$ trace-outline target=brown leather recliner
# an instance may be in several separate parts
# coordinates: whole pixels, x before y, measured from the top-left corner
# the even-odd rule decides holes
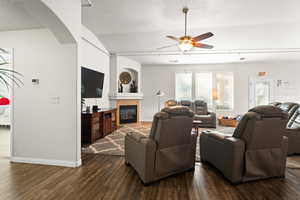
[[[289,139],[288,151],[288,155],[299,154],[300,154],[300,111],[299,104],[291,102],[287,102],[283,103],[279,103],[276,105],[275,106],[279,107],[281,110],[287,113],[289,117],[288,118],[289,120],[286,126],[285,134]]]
[[[137,133],[128,133],[125,138],[125,160],[126,164],[130,164],[137,172],[140,177],[145,184],[155,181],[168,176],[194,168],[195,162],[196,145],[197,135],[196,133],[191,133],[192,125],[194,114],[188,108],[181,106],[163,108],[162,111],[157,113],[154,118],[149,138]]]
[[[194,120],[199,120],[202,122],[200,126],[200,127],[211,128],[216,128],[216,114],[208,111],[207,103],[204,101],[200,100],[196,100],[194,103],[194,114],[195,112]]]
[[[285,135],[289,138],[288,153],[288,155],[296,154],[300,154],[300,108],[298,108],[290,118],[287,124],[286,129]]]
[[[288,147],[288,139],[284,135],[284,131],[287,118],[287,114],[283,112],[277,107],[269,105],[270,106],[259,106],[252,109],[247,113],[245,114],[235,130],[232,136],[225,135],[214,131],[204,131],[200,136],[200,153],[201,161],[206,161],[213,165],[223,173],[223,175],[233,183],[237,183],[273,177],[284,177],[286,164],[286,155]]]

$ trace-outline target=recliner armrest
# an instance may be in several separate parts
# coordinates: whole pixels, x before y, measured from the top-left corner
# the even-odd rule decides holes
[[[216,113],[212,112],[208,112],[208,114],[212,116],[216,116]]]
[[[131,137],[133,139],[137,141],[142,142],[143,139],[147,139],[148,137],[143,135],[139,133],[134,132],[130,132],[126,134],[127,137]]]
[[[286,131],[289,132],[300,132],[300,127],[298,128],[293,128],[295,129],[290,128],[286,128]]]
[[[205,130],[207,131],[202,131],[202,134],[209,136],[207,137],[212,137],[221,141],[227,138],[233,137],[231,136],[233,135],[226,134],[220,133],[222,132],[211,130],[213,131],[209,130]]]
[[[216,131],[203,132],[200,136],[200,147],[201,161],[206,161],[212,164],[221,171],[222,171],[225,176],[233,183],[237,183],[242,181],[243,172],[245,147],[245,143],[243,140],[226,135]]]
[[[134,168],[135,168],[138,173],[145,184],[146,183],[151,182],[154,176],[155,162],[155,154],[157,147],[156,142],[152,139],[141,134],[133,132],[129,133],[125,136],[125,162],[129,164]]]

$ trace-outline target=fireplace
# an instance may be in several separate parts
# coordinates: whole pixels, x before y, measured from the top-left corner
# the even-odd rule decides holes
[[[138,109],[137,105],[120,105],[119,112],[119,116],[120,124],[127,123],[136,123],[137,121],[137,109]]]

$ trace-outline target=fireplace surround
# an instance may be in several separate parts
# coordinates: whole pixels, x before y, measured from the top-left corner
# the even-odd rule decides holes
[[[136,123],[138,118],[137,117],[137,113],[138,109],[137,105],[120,105],[119,110],[119,116],[120,124],[129,123]]]
[[[117,100],[116,101],[116,106],[115,106],[117,109],[117,126],[120,126],[120,124],[129,123],[133,123],[140,122],[140,100],[134,99],[119,99]],[[128,116],[128,114],[130,115],[134,115],[136,116],[136,120],[131,119],[130,121],[129,119],[122,121],[121,120],[122,117],[128,118],[132,118],[135,116]],[[130,108],[130,111],[125,112],[122,110],[126,110],[123,108]],[[121,118],[121,114],[123,115]],[[135,111],[136,109],[136,113]]]

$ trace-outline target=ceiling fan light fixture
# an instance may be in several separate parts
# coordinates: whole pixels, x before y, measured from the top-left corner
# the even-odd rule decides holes
[[[213,36],[214,34],[210,32],[205,33],[197,36],[196,37],[192,37],[188,35],[187,34],[187,14],[189,10],[186,6],[183,10],[182,10],[185,16],[185,23],[184,36],[180,37],[180,38],[169,35],[166,37],[175,41],[179,43],[177,44],[181,51],[186,52],[184,51],[188,51],[194,48],[194,47],[197,48],[212,49],[214,47],[211,45],[200,43],[200,41],[204,40]],[[166,48],[170,47],[170,45],[169,45],[158,49]]]
[[[188,51],[192,49],[193,48],[193,44],[191,40],[183,40],[181,41],[180,41],[179,45],[178,45],[181,50],[184,51]]]
[[[183,44],[179,44],[179,48],[183,51],[188,51],[192,49],[193,47],[191,44],[187,43],[181,43]]]

